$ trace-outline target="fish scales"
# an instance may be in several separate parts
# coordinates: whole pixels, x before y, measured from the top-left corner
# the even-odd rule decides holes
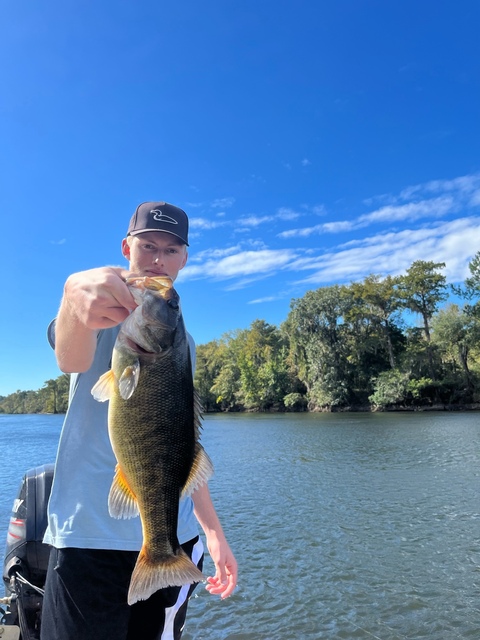
[[[177,537],[177,527],[180,493],[188,494],[207,481],[213,471],[212,464],[199,442],[200,427],[199,404],[195,396],[187,336],[180,309],[178,296],[169,278],[140,278],[130,283],[131,291],[139,305],[122,325],[114,348],[111,371],[102,376],[92,392],[97,400],[109,399],[109,435],[118,464],[109,498],[109,511],[113,517],[133,517],[139,513],[142,521],[143,544],[131,581],[128,599],[129,603],[148,598],[154,591],[167,586],[179,586],[202,580],[204,576],[182,550]]]
[[[178,552],[179,545],[175,535],[178,516],[179,489],[185,485],[193,460],[194,450],[193,389],[179,367],[169,367],[170,362],[165,359],[158,363],[142,366],[136,391],[129,400],[124,400],[119,396],[115,398],[115,409],[120,417],[110,435],[114,451],[118,451],[118,459],[125,473],[131,480],[131,488],[139,503],[140,511],[144,513],[144,534],[149,540],[149,556],[160,557]],[[152,386],[162,391],[147,403],[149,390]],[[159,495],[159,486],[166,499]],[[138,425],[133,429],[132,424]]]

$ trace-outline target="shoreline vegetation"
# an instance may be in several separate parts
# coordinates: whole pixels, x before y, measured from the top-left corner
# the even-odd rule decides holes
[[[279,327],[257,319],[248,328],[227,332],[219,339],[196,347],[195,385],[205,413],[232,412],[453,411],[480,410],[480,250],[468,265],[470,274],[461,285],[450,285],[443,273],[445,263],[414,261],[405,274],[394,276],[369,275],[361,282],[323,287],[309,291],[301,298],[292,299],[287,319]],[[63,374],[54,380],[48,380],[39,391],[18,391],[0,399],[0,414],[65,413],[68,405],[69,374]],[[448,301],[452,293],[461,304]]]
[[[457,413],[476,411],[480,411],[480,402],[475,403],[458,405],[448,405],[442,404],[434,405],[390,406],[381,408],[370,405],[347,407],[325,407],[313,410],[305,410],[296,409],[290,410],[271,408],[261,412],[270,414],[279,413],[389,413],[438,412],[459,412]],[[34,412],[24,412],[8,413],[4,411],[0,411],[0,415],[65,415],[66,411],[58,412],[50,412],[46,411]],[[238,410],[234,411],[205,411],[203,415],[209,415],[223,413],[259,413],[259,410],[251,409]]]

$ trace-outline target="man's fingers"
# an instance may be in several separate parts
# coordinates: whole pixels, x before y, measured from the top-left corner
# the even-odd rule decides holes
[[[228,598],[234,591],[236,586],[236,579],[234,575],[225,575],[222,581],[222,578],[217,576],[213,577],[208,577],[207,579],[208,585],[207,583],[206,589],[210,594],[220,595],[222,599]]]
[[[125,320],[129,314],[129,310],[124,307],[112,307],[108,309],[106,314],[99,318],[96,324],[100,325],[97,328],[101,329],[114,327]]]

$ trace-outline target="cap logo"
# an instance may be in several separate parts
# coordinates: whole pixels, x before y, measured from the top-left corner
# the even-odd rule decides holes
[[[154,209],[149,212],[153,215],[154,220],[177,225],[178,223],[175,219],[165,214],[159,209]]]

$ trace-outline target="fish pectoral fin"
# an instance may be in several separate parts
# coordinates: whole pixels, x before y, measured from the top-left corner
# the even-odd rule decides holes
[[[195,490],[208,482],[214,471],[213,464],[203,447],[197,442],[195,446],[195,456],[189,476],[182,490],[181,496],[183,497],[191,495]]]
[[[135,495],[131,489],[127,479],[124,474],[119,464],[116,464],[115,473],[108,499],[108,508],[111,516],[118,519],[128,519],[139,515],[139,509],[137,500]]]
[[[112,397],[115,384],[115,378],[113,370],[109,370],[101,376],[92,389],[91,392],[95,400],[102,402],[108,400]]]
[[[129,399],[133,394],[137,386],[140,372],[140,363],[137,359],[134,364],[126,367],[120,377],[119,382],[119,390],[121,397],[125,400]]]

